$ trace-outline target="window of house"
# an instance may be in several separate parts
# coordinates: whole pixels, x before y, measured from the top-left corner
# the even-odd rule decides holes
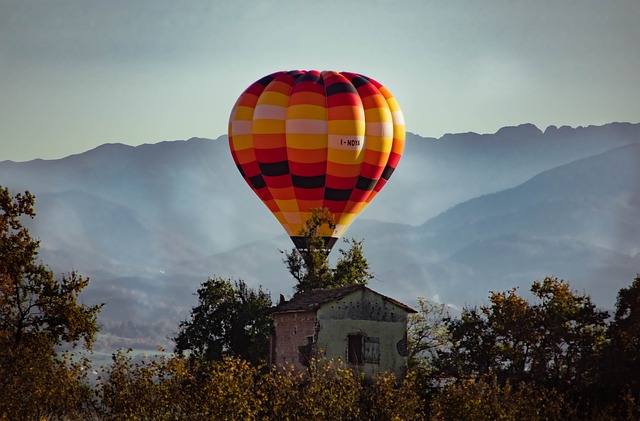
[[[364,339],[362,334],[349,334],[348,337],[347,358],[347,362],[356,365],[360,365],[364,363],[363,356],[363,349]]]
[[[350,334],[348,337],[347,362],[354,365],[361,365],[365,363],[376,364],[380,364],[380,342],[379,338],[366,337],[365,335],[359,334]]]
[[[306,341],[306,345],[300,346],[299,345],[298,350],[299,362],[304,366],[309,367],[311,361],[313,357],[313,352],[314,336],[307,336]]]
[[[380,342],[379,338],[375,338],[365,337],[364,340],[364,363],[379,364],[380,360]]]

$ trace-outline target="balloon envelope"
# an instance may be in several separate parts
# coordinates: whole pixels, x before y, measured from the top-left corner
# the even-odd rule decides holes
[[[335,230],[323,225],[320,232],[329,250],[352,221],[383,187],[395,169],[404,148],[405,130],[403,117],[397,102],[387,89],[375,80],[356,73],[328,71],[306,71],[295,70],[277,72],[264,77],[251,85],[241,94],[232,110],[229,122],[229,144],[233,158],[244,179],[279,221],[299,249],[307,248],[300,234],[313,209],[326,208],[332,213],[336,224]]]

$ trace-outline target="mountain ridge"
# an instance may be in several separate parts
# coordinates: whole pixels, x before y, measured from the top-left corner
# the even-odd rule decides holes
[[[638,189],[640,162],[640,124],[616,123],[582,128],[546,128],[543,132],[530,124],[501,129],[492,135],[456,134],[433,140],[409,133],[401,162],[386,187],[355,221],[344,236],[365,239],[364,250],[375,276],[370,285],[376,290],[411,304],[418,295],[458,306],[486,298],[488,291],[528,285],[535,279],[554,274],[589,292],[599,306],[611,307],[618,289],[628,284],[640,269],[640,195]],[[242,180],[230,156],[224,135],[214,140],[201,138],[135,146],[110,144],[58,160],[36,160],[19,163],[0,161],[0,184],[14,191],[30,190],[36,194],[36,220],[28,222],[33,235],[42,240],[41,257],[56,271],[76,270],[93,279],[84,297],[90,302],[108,301],[102,316],[107,337],[102,344],[130,343],[171,345],[166,338],[170,333],[158,336],[159,326],[176,326],[194,304],[193,291],[210,276],[243,278],[251,285],[263,285],[273,293],[291,294],[294,281],[284,268],[280,251],[293,247],[275,219]],[[122,332],[143,332],[146,325],[152,337],[118,337]]]

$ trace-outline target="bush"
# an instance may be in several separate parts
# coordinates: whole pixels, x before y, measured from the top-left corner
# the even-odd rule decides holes
[[[563,395],[553,390],[548,390],[543,387],[532,384],[521,383],[514,387],[508,381],[504,386],[500,386],[495,376],[487,379],[459,381],[443,388],[435,397],[431,405],[431,420],[511,420],[515,421],[524,420],[550,420],[569,419],[573,417],[571,406],[567,404]]]

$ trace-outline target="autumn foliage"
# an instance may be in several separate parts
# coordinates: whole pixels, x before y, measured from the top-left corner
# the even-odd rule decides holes
[[[409,379],[399,385],[392,375],[380,375],[369,384],[365,384],[360,374],[338,361],[320,361],[307,372],[302,373],[289,369],[267,371],[238,358],[224,357],[219,361],[212,361],[201,358],[162,357],[134,362],[128,354],[120,352],[114,356],[114,364],[105,369],[96,388],[99,404],[95,411],[98,418],[107,420],[138,419],[170,420],[177,419],[254,420],[392,420],[423,419],[422,404]],[[397,403],[407,403],[398,408]]]
[[[123,350],[114,353],[111,365],[92,368],[88,357],[98,329],[97,316],[102,305],[86,306],[77,299],[89,281],[74,272],[58,278],[37,260],[38,241],[32,239],[21,220],[34,217],[34,198],[28,192],[14,196],[0,186],[0,420],[374,420],[602,420],[640,420],[640,275],[619,292],[614,314],[598,309],[587,294],[573,291],[568,283],[551,276],[531,284],[531,301],[522,297],[517,289],[490,293],[487,305],[463,308],[458,317],[449,316],[446,308],[418,298],[418,312],[409,320],[409,373],[402,380],[384,372],[368,380],[357,369],[337,360],[316,360],[302,373],[286,367],[273,368],[264,364],[265,337],[270,325],[262,310],[271,304],[267,293],[221,279],[208,280],[198,292],[200,301],[189,319],[180,325],[176,353],[146,356]],[[357,242],[352,255],[346,256],[338,272],[351,279],[349,262],[365,262]],[[210,320],[223,320],[217,332],[209,326]]]

